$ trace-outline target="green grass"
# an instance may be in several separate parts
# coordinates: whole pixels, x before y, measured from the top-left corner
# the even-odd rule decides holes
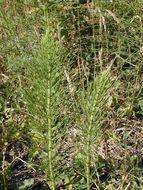
[[[1,180],[0,185],[1,189],[9,189],[12,184],[14,189],[20,189],[25,179],[11,184],[10,179],[14,174],[12,167],[20,158],[25,164],[28,170],[36,172],[32,177],[35,181],[32,183],[37,184],[37,179],[49,185],[52,190],[57,189],[60,185],[69,190],[76,189],[93,189],[93,185],[98,189],[116,189],[120,190],[129,189],[143,189],[142,174],[142,162],[143,158],[142,149],[143,90],[142,86],[143,82],[143,66],[142,59],[143,55],[142,51],[143,45],[142,6],[142,2],[138,0],[130,2],[129,0],[101,1],[94,0],[88,1],[21,1],[15,0],[13,1],[0,1],[0,46],[1,50],[0,59],[0,134],[0,166],[1,170],[0,175]],[[24,158],[22,152],[16,153],[15,146],[18,147],[17,143],[22,143],[24,148],[24,154],[28,151],[27,159]]]

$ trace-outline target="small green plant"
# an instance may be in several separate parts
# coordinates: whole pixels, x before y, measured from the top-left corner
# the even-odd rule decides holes
[[[94,81],[89,83],[86,90],[84,87],[81,93],[80,100],[80,104],[83,120],[81,127],[81,135],[83,138],[82,144],[84,141],[85,152],[84,150],[85,158],[85,171],[87,183],[87,190],[90,190],[92,180],[92,176],[90,168],[91,168],[92,158],[92,148],[94,144],[98,142],[102,130],[101,128],[106,118],[107,114],[107,104],[109,101],[111,90],[113,86],[113,81],[112,83],[110,69],[109,67],[108,69],[104,71],[95,78]]]
[[[25,79],[29,85],[22,88],[23,95],[27,104],[29,118],[28,123],[30,131],[30,135],[32,136],[33,148],[33,155],[39,154],[38,155],[41,162],[41,170],[43,170],[45,174],[45,179],[48,183],[51,189],[55,190],[56,186],[56,176],[58,167],[57,163],[60,159],[58,155],[58,148],[61,137],[58,131],[62,131],[64,125],[62,119],[61,121],[62,115],[64,95],[63,83],[64,71],[64,50],[61,45],[57,42],[47,33],[43,38],[40,46],[33,56],[33,59],[26,63],[25,68]]]

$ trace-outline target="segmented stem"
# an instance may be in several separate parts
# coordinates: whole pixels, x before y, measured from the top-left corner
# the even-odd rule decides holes
[[[90,138],[91,136],[89,131],[87,138],[86,149],[86,172],[87,186],[87,190],[90,190],[90,180],[91,182],[90,177],[90,170],[91,156],[91,147]]]
[[[90,172],[91,158],[91,135],[92,125],[93,115],[92,113],[90,119],[90,120],[89,124],[87,137],[86,142],[86,174],[87,186],[87,190],[90,190],[90,183],[91,179],[90,179],[91,177]],[[93,113],[95,108],[94,109],[94,105],[93,108],[92,112]]]
[[[53,146],[52,137],[52,122],[51,107],[51,87],[52,89],[51,82],[51,69],[49,68],[48,78],[48,82],[47,97],[47,109],[48,125],[48,162],[49,172],[52,188],[51,186],[52,190],[55,190],[55,182],[53,170],[53,160],[52,162],[53,157],[53,153],[52,146],[53,148],[52,144]]]

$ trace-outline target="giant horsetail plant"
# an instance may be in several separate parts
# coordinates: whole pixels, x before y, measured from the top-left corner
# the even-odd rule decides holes
[[[29,118],[28,123],[30,129],[30,133],[32,137],[32,143],[34,148],[32,150],[34,155],[38,154],[39,158],[41,161],[40,165],[45,174],[45,178],[48,184],[52,190],[55,190],[56,186],[56,182],[57,172],[59,157],[58,153],[59,143],[61,136],[60,132],[63,130],[64,126],[62,118],[62,114],[65,88],[63,84],[64,80],[64,67],[65,51],[61,44],[53,39],[50,34],[46,34],[43,38],[41,42],[40,46],[33,54],[33,59],[25,64],[25,76],[29,87],[25,87],[23,95],[27,104]]]
[[[113,89],[113,83],[111,79],[111,71],[110,66],[109,68],[101,72],[98,76],[94,77],[93,81],[88,83],[88,85],[89,86],[83,87],[79,96],[79,99],[81,111],[80,115],[82,115],[82,121],[81,123],[81,118],[79,124],[81,133],[80,134],[79,141],[81,141],[80,145],[81,144],[83,148],[79,151],[82,156],[79,157],[83,159],[84,159],[85,166],[86,186],[87,190],[90,190],[92,181],[92,174],[91,169],[92,161],[94,162],[92,154],[93,153],[92,149],[97,142],[100,137],[99,136],[101,132],[101,128],[108,114],[107,113],[107,105],[109,101],[109,98],[111,94],[111,90]],[[85,154],[81,154],[83,152]]]

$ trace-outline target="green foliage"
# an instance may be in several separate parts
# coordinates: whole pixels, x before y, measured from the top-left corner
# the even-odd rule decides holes
[[[20,186],[19,189],[20,190],[24,190],[29,187],[34,183],[34,180],[32,179],[28,179],[23,182],[23,185]]]
[[[92,150],[93,145],[97,143],[100,137],[101,133],[101,126],[102,126],[107,114],[107,104],[109,101],[110,94],[112,89],[112,82],[110,73],[110,69],[109,69],[105,71],[104,71],[97,76],[94,80],[94,81],[88,84],[87,89],[84,88],[81,93],[81,97],[79,98],[81,110],[81,112],[83,119],[82,123],[79,123],[79,124],[81,128],[81,135],[83,139],[82,139],[81,143],[86,145],[85,146],[82,158],[84,162],[85,159],[85,169],[87,184],[87,189],[89,190],[91,185],[92,179],[91,181],[92,176],[90,168],[91,168],[91,162],[93,162],[96,160],[92,160],[92,154],[94,154],[93,148]]]
[[[142,147],[142,124],[143,112],[142,99],[143,95],[142,84],[143,81],[142,74],[143,67],[142,60],[143,53],[142,0],[115,0],[111,1],[99,0],[72,0],[68,1],[54,0],[47,1],[41,0],[35,1],[31,0],[27,1],[10,0],[4,1],[0,0],[0,25],[1,29],[0,42],[1,53],[0,60],[0,67],[2,67],[0,75],[0,108],[0,143],[1,147],[0,152],[0,188],[8,190],[11,184],[9,180],[14,174],[12,167],[16,160],[16,153],[8,149],[18,141],[25,143],[28,146],[29,152],[25,162],[26,167],[29,167],[29,163],[33,166],[36,173],[34,176],[35,180],[46,181],[52,189],[60,188],[71,189],[143,189],[142,174],[142,162],[143,158]],[[13,189],[26,188],[24,183],[30,182],[22,178],[23,184],[19,181],[14,184]],[[112,90],[112,84],[116,77],[118,80],[114,85],[114,90]],[[69,54],[66,56],[64,45]],[[21,168],[16,171],[21,173]],[[112,64],[110,69],[106,70]],[[50,32],[45,35],[46,31]]]
[[[27,80],[28,85],[24,87],[24,91],[23,95],[27,105],[29,117],[28,120],[28,124],[32,138],[33,146],[36,151],[40,156],[41,164],[41,168],[45,174],[45,178],[51,185],[51,189],[55,189],[55,181],[57,173],[56,171],[58,167],[59,158],[58,154],[59,144],[64,131],[64,121],[60,119],[62,119],[62,113],[64,109],[64,98],[65,90],[63,85],[64,79],[64,65],[65,53],[62,45],[55,41],[50,35],[46,34],[43,38],[40,47],[33,53],[33,58],[30,62],[25,64],[25,80]],[[61,133],[59,135],[59,129]]]
[[[15,142],[19,140],[24,141],[25,137],[25,124],[24,126],[25,114],[21,111],[25,111],[25,106],[23,101],[20,97],[17,91],[18,85],[16,85],[15,81],[15,77],[11,78],[11,77],[8,72],[6,72],[4,68],[0,65],[1,70],[0,93],[1,93],[0,102],[0,169],[1,167],[0,174],[0,187],[3,189],[7,189],[9,176],[10,177],[12,175],[11,166],[14,161],[16,156],[14,152],[8,150]]]

